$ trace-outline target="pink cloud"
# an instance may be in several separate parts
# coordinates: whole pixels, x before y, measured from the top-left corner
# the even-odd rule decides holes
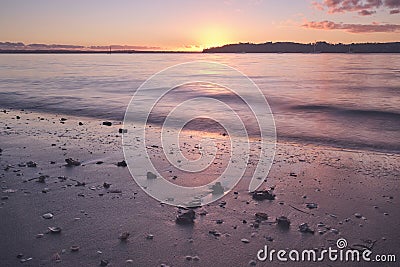
[[[324,0],[321,2],[316,1],[312,2],[312,6],[320,10],[328,9],[328,13],[337,13],[354,12],[358,12],[358,14],[363,16],[375,14],[378,8],[392,9],[396,9],[400,8],[400,0]],[[392,13],[393,10],[389,14],[398,14],[396,12]]]
[[[351,24],[337,23],[330,21],[322,21],[318,22],[314,21],[304,23],[302,27],[314,29],[327,30],[342,30],[353,33],[367,33],[390,32],[400,32],[400,25],[396,24],[380,24],[376,23],[368,24]]]

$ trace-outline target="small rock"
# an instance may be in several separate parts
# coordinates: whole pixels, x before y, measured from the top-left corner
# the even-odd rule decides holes
[[[47,175],[42,175],[37,178],[37,182],[41,183],[45,183],[45,179],[49,178],[49,176]]]
[[[192,260],[192,256],[188,255],[186,257],[185,255],[185,259],[188,261],[191,261]]]
[[[255,217],[260,220],[268,220],[268,215],[266,213],[258,212],[256,214],[255,212]]]
[[[246,243],[250,243],[250,241],[248,239],[244,238],[243,239],[242,237],[241,242]]]
[[[106,121],[105,121],[101,124],[107,126],[112,126],[112,122]]]
[[[128,131],[129,130],[125,129],[120,128],[119,131],[119,133],[124,134],[122,133],[127,133]]]
[[[362,218],[362,215],[360,213],[356,213],[353,215],[357,218]]]
[[[223,220],[221,219],[217,219],[216,222],[216,224],[222,224],[223,222]]]
[[[23,257],[23,254],[21,253],[19,253],[16,257],[19,259]]]
[[[154,173],[150,172],[147,172],[147,179],[156,179],[157,177]]]
[[[123,161],[117,162],[117,166],[120,167],[127,167],[127,164],[125,160],[121,160]]]
[[[32,167],[31,168],[37,167],[37,163],[32,161],[30,161],[26,163],[27,168],[28,167]]]
[[[78,166],[82,164],[78,161],[71,158],[68,158],[66,159],[65,160],[67,164],[67,166],[73,167],[71,166]]]
[[[254,260],[250,260],[249,263],[250,266],[254,266],[258,263]]]
[[[195,211],[191,209],[191,210],[188,211],[182,214],[177,215],[176,219],[176,223],[179,224],[183,225],[186,224],[192,224],[194,223],[195,215]]]
[[[105,163],[102,161],[97,161],[96,164],[99,165]]]
[[[10,198],[7,196],[3,196],[2,195],[1,200],[8,200]]]
[[[110,263],[109,262],[108,260],[104,260],[104,259],[100,261],[100,266],[106,266]]]
[[[68,119],[64,118],[60,118],[60,121],[66,121]]]
[[[289,229],[291,221],[290,223],[290,221],[287,217],[283,216],[281,216],[276,219],[276,221],[278,226],[283,229]]]
[[[53,218],[53,214],[51,213],[46,213],[41,216],[45,219],[52,219]]]
[[[274,200],[276,195],[274,194],[272,190],[263,190],[261,191],[254,191],[252,194],[252,198],[256,200]]]
[[[309,233],[314,234],[314,230],[310,229],[307,223],[302,223],[299,227],[299,231],[303,233]]]
[[[289,175],[293,177],[297,177],[299,175],[295,174],[297,173],[291,172]]]
[[[81,126],[84,124],[81,122],[79,122],[78,125]]]
[[[318,207],[319,206],[315,203],[308,203],[307,202],[306,207],[310,209],[314,209]]]
[[[193,261],[199,261],[200,259],[200,257],[196,255],[197,256],[193,256]]]
[[[224,188],[222,186],[220,182],[216,182],[213,186],[212,184],[211,190],[212,188],[212,194],[217,195],[223,194],[224,192]]]
[[[52,233],[56,234],[61,233],[62,229],[59,227],[48,227],[49,231]]]
[[[129,238],[130,234],[129,232],[124,232],[120,234],[119,238],[121,241],[125,241]]]
[[[147,241],[148,240],[153,240],[154,236],[155,235],[149,234],[146,236]]]
[[[103,185],[103,187],[107,189],[110,188],[111,184],[106,182],[104,182]]]
[[[209,230],[209,234],[211,234],[215,236],[216,237],[222,236],[221,235],[221,233],[217,232],[219,231],[213,230]]]
[[[72,252],[76,252],[79,251],[80,247],[75,245],[74,245],[70,247],[70,249]]]

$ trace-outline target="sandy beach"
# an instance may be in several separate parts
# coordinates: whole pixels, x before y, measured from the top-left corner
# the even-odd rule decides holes
[[[156,201],[139,188],[126,167],[116,165],[124,159],[119,130],[122,122],[113,120],[111,126],[102,125],[104,120],[6,109],[0,113],[0,168],[1,202],[0,209],[1,225],[0,229],[1,243],[0,266],[213,266],[278,266],[288,264],[283,262],[262,262],[257,259],[257,252],[266,245],[271,249],[312,249],[321,250],[330,246],[334,247],[338,238],[346,238],[349,247],[362,250],[369,247],[374,254],[395,254],[399,257],[400,219],[399,202],[400,155],[362,150],[346,150],[307,144],[278,142],[275,160],[268,178],[261,189],[273,189],[275,200],[255,200],[247,190],[246,176],[238,186],[219,201],[195,210],[196,216],[193,224],[183,225],[175,223],[176,215],[185,211]],[[351,263],[325,261],[317,263],[291,262],[289,266],[357,266]],[[276,219],[285,215],[291,222],[288,229],[277,226]],[[305,222],[314,233],[299,231],[299,226]],[[79,161],[80,166],[65,166],[68,158]],[[396,263],[368,263],[368,266],[395,266]],[[256,217],[255,213],[266,213],[265,218]]]

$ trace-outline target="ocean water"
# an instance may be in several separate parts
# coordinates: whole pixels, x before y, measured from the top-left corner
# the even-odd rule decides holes
[[[357,149],[400,153],[400,54],[188,54],[25,54],[1,54],[0,59],[0,108],[15,108],[118,120],[122,120],[127,106],[138,87],[152,75],[176,64],[199,60],[222,63],[235,68],[252,79],[266,97],[274,115],[278,140],[320,144],[347,149]],[[164,103],[155,108],[150,117],[151,123],[162,123],[169,111],[181,102],[192,97],[205,96],[213,97],[235,108],[244,118],[251,134],[257,135],[257,130],[252,121],[247,119],[247,109],[238,97],[225,89],[207,84],[194,83],[186,86],[180,86],[173,95],[164,98]],[[208,120],[200,120],[191,124],[192,129],[203,131],[220,130]],[[216,70],[214,74],[226,79],[230,78]],[[194,113],[204,107],[192,107]],[[157,94],[158,87],[148,93]],[[249,89],[248,94],[253,95],[253,91]]]

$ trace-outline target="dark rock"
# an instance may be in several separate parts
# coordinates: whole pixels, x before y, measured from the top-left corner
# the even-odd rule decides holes
[[[119,167],[127,167],[127,164],[125,160],[123,160],[117,163],[118,168]]]
[[[252,193],[252,197],[253,199],[262,201],[263,200],[274,200],[276,195],[274,194],[272,190],[263,190],[261,191],[255,191]]]
[[[105,121],[101,124],[107,126],[112,126],[112,123],[108,121]]]
[[[58,234],[61,233],[62,229],[59,227],[48,227],[49,231],[54,234]]]
[[[283,216],[281,216],[276,219],[276,221],[278,226],[283,229],[289,229],[291,221],[290,223],[290,221],[287,217]]]
[[[67,164],[67,166],[73,167],[71,166],[78,166],[82,164],[78,161],[71,158],[68,158],[66,159],[65,160]]]
[[[307,202],[306,207],[310,209],[314,209],[318,207],[319,206],[315,203],[308,203]]]
[[[37,163],[32,161],[30,161],[26,163],[26,166],[29,167],[37,167]]]
[[[81,122],[79,122],[78,125],[81,126],[84,124]]]
[[[268,215],[266,213],[258,212],[259,213],[255,213],[255,217],[260,220],[268,220]]]
[[[307,223],[304,223],[299,226],[299,231],[303,233],[309,233],[314,234],[314,230],[310,229]]]
[[[221,233],[217,232],[219,231],[213,230],[209,230],[209,234],[211,234],[215,236],[216,237],[222,236],[221,235]]]
[[[130,234],[129,232],[124,232],[120,234],[119,238],[121,241],[125,241],[129,238]]]
[[[66,121],[68,119],[64,118],[61,118],[60,121]]]
[[[195,215],[195,211],[191,209],[190,210],[182,214],[177,215],[176,219],[176,223],[179,224],[183,225],[188,224],[192,224],[194,223]]]
[[[104,260],[104,259],[100,261],[100,266],[106,266],[110,263],[109,262],[108,260]]]
[[[222,186],[220,182],[216,182],[213,186],[212,184],[211,190],[212,188],[212,194],[217,195],[223,194],[224,192],[224,188]]]
[[[105,163],[102,161],[97,161],[96,164],[99,165]]]
[[[47,175],[42,175],[38,177],[37,180],[39,183],[45,183],[45,179],[49,178],[49,176]]]
[[[154,173],[150,172],[147,172],[147,179],[156,179],[157,177]]]
[[[111,184],[106,182],[104,182],[103,185],[103,187],[107,189],[108,188],[110,188]]]
[[[129,130],[125,129],[120,128],[119,131],[119,133],[124,134],[122,133],[127,133],[128,131]]]

